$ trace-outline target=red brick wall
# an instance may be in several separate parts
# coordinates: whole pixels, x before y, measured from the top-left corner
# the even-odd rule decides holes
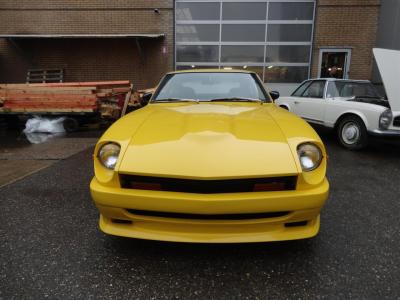
[[[141,53],[134,39],[112,39],[52,40],[16,40],[17,49],[8,41],[0,40],[0,82],[20,82],[25,80],[26,70],[30,68],[64,68],[67,81],[131,79],[138,88],[148,87],[157,83],[162,75],[173,68],[173,0],[137,0],[133,1],[123,0],[112,1],[100,0],[83,1],[73,0],[49,0],[23,1],[0,0],[0,34],[101,34],[164,33],[166,37],[157,39],[139,39]],[[154,13],[153,8],[159,8],[160,14]]]
[[[353,79],[371,79],[372,66],[373,60],[372,48],[375,46],[380,4],[380,0],[317,0],[315,26],[312,65],[312,77],[317,77],[319,53],[320,48],[329,47],[346,47],[352,49],[349,77]]]

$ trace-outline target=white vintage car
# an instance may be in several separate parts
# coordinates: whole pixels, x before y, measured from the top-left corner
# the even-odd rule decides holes
[[[369,135],[400,137],[400,51],[380,49],[374,49],[374,53],[384,84],[388,100],[380,96],[374,85],[368,81],[358,80],[347,80],[328,78],[306,80],[294,91],[290,97],[281,97],[274,102],[278,105],[300,116],[311,123],[322,125],[336,130],[339,142],[345,147],[352,150],[361,149],[367,145]]]

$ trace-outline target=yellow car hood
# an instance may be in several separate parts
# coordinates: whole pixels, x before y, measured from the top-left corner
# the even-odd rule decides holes
[[[128,174],[138,174],[150,176],[165,176],[170,177],[215,179],[219,178],[250,177],[298,174],[298,170],[292,153],[286,138],[281,129],[268,112],[270,105],[263,105],[256,103],[180,103],[178,104],[151,104],[144,108],[142,113],[146,112],[147,116],[133,135],[129,144],[123,155],[118,172]]]

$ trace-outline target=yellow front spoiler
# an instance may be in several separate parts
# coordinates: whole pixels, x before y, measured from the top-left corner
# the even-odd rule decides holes
[[[318,214],[315,218],[316,211],[310,211],[308,214],[308,222],[306,226],[292,227],[285,227],[283,222],[262,222],[250,224],[202,224],[200,221],[197,225],[189,221],[187,225],[184,221],[179,223],[153,220],[146,220],[134,218],[132,224],[122,224],[114,223],[108,218],[101,215],[99,224],[102,231],[108,234],[132,238],[166,241],[197,243],[243,243],[292,240],[310,238],[314,236],[318,233],[320,225],[320,218]]]

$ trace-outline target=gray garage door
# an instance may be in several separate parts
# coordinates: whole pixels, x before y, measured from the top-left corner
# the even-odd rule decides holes
[[[243,1],[227,0],[214,1],[210,0],[195,1],[185,0],[176,0],[176,13],[175,36],[176,34],[175,61],[176,69],[207,68],[237,68],[255,71],[266,82],[274,82],[287,83],[300,82],[309,76],[314,17],[315,0],[292,0],[288,1],[264,0]]]

